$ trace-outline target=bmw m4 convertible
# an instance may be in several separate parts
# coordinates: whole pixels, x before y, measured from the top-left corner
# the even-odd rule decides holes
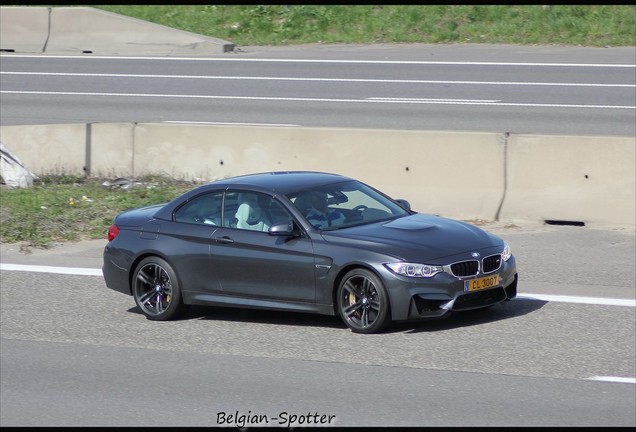
[[[107,287],[133,297],[138,308],[149,320],[168,320],[178,318],[189,305],[208,305],[338,315],[354,333],[374,333],[383,330],[393,322],[442,318],[454,312],[485,308],[516,297],[518,277],[514,255],[504,240],[468,223],[413,211],[406,200],[395,199],[360,181],[337,174],[298,171],[259,173],[218,180],[196,187],[170,202],[125,211],[115,216],[103,254],[103,275]]]

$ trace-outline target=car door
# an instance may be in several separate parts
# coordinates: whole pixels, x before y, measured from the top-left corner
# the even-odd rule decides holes
[[[173,222],[162,224],[162,229],[160,233],[163,250],[169,251],[170,261],[178,275],[184,292],[220,292],[219,277],[214,268],[209,265],[210,246],[213,242],[214,233],[219,229],[221,218],[221,207],[223,191],[214,192],[201,194],[190,199],[175,210]]]
[[[314,259],[312,243],[309,238],[272,235],[262,228],[264,224],[259,221],[244,225],[232,223],[217,230],[212,238],[210,262],[219,278],[223,294],[264,299],[311,302],[315,301]],[[230,190],[226,192],[224,203],[224,226],[227,219],[238,219],[248,212],[242,208],[243,200],[263,207],[249,214],[264,213],[268,219],[265,225],[290,222],[293,217],[278,200],[268,195],[236,190]],[[239,212],[239,218],[232,216]]]

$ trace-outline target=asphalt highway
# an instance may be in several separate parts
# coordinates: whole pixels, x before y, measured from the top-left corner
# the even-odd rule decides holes
[[[508,226],[491,223],[484,227],[509,241],[520,265],[519,298],[484,311],[454,316],[446,320],[412,324],[398,324],[380,335],[354,335],[336,318],[301,314],[214,308],[193,308],[183,320],[165,323],[149,322],[137,310],[131,297],[107,289],[100,275],[101,253],[105,239],[59,245],[51,250],[38,250],[15,244],[0,244],[1,375],[0,404],[2,426],[302,426],[323,419],[322,426],[634,426],[636,422],[635,275],[634,230],[557,226]]]

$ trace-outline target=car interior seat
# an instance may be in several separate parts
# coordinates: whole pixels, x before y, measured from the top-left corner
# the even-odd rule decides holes
[[[259,204],[254,194],[247,194],[239,198],[240,204],[236,212],[236,227],[238,228],[259,231],[267,231],[271,225],[265,212]]]

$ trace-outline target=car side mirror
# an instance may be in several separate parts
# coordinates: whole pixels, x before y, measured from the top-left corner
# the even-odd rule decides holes
[[[412,210],[410,204],[407,200],[403,199],[395,199],[396,202],[407,211],[411,211]]]
[[[291,220],[286,223],[278,224],[271,226],[267,232],[271,235],[278,236],[292,236],[296,237],[301,235],[301,231],[292,220]]]

